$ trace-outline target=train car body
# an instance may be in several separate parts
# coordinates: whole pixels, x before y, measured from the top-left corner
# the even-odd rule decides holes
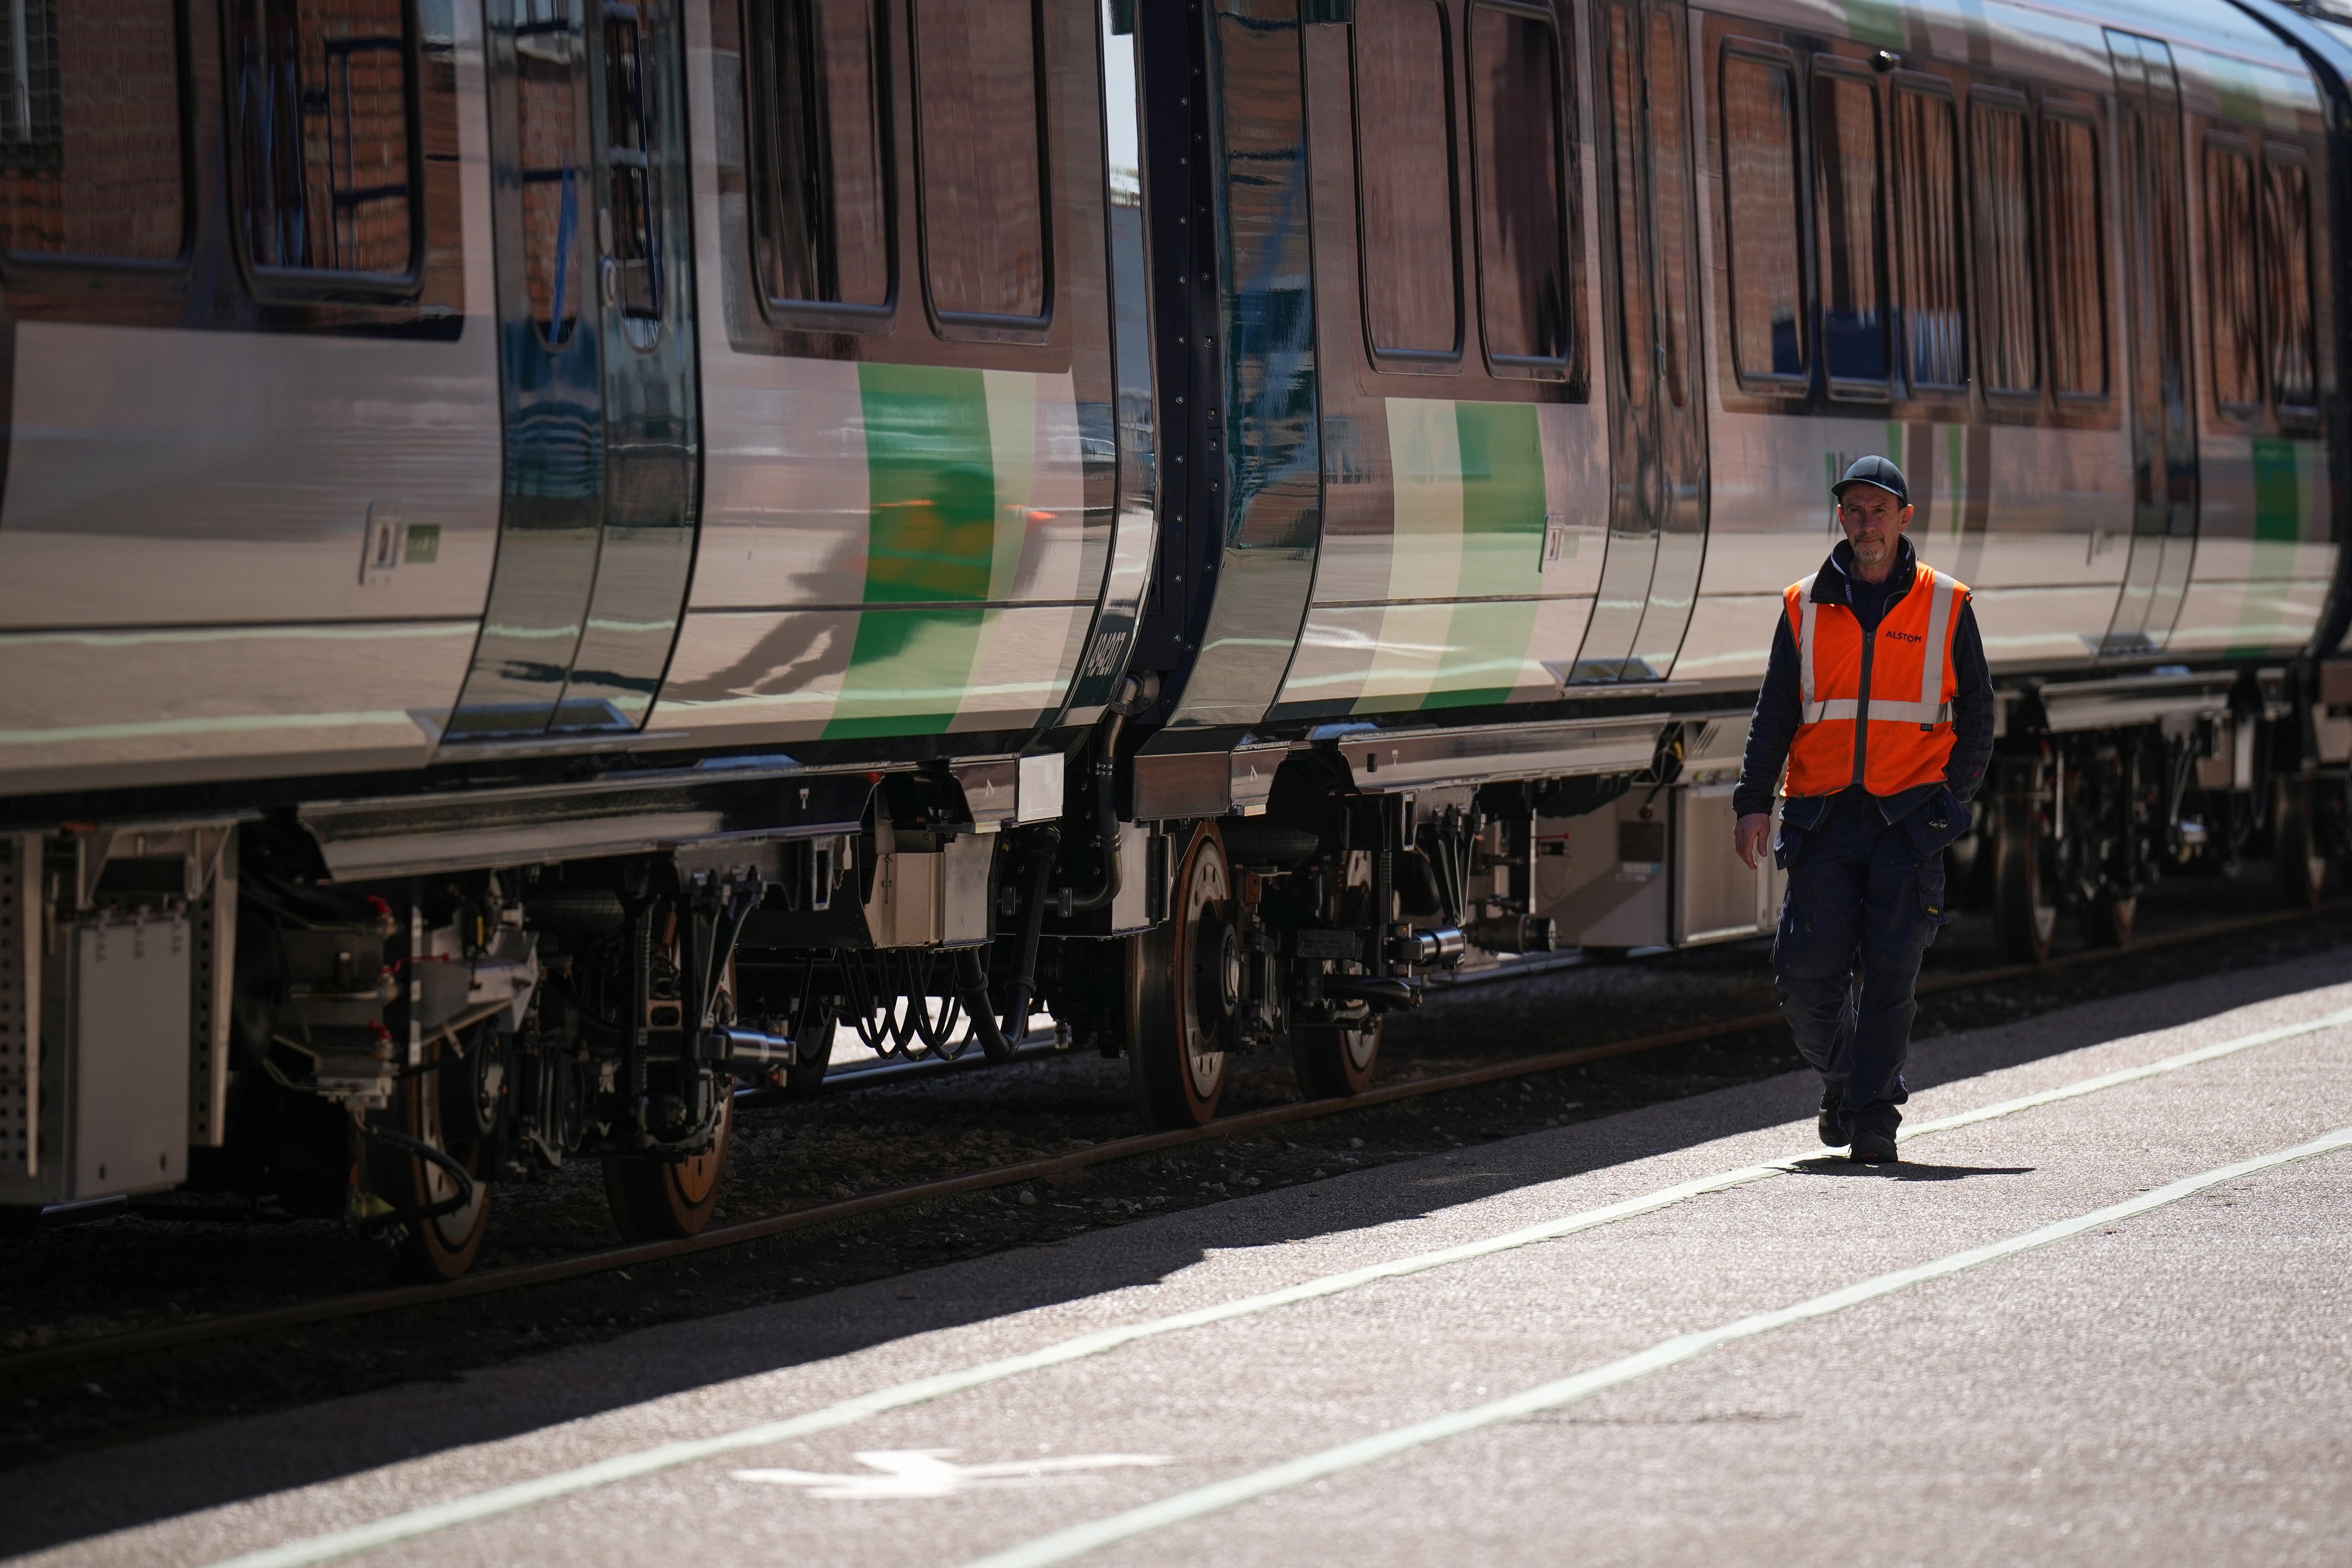
[[[2264,5],[1450,0],[14,0],[0,105],[0,337],[7,435],[0,527],[0,1205],[39,1205],[194,1185],[345,1217],[428,1275],[470,1261],[497,1176],[593,1155],[630,1234],[690,1231],[710,1212],[739,1079],[808,1088],[844,1026],[882,1049],[1011,1051],[1041,1004],[1077,1039],[1129,1058],[1145,1114],[1176,1124],[1213,1115],[1231,1052],[1287,1048],[1310,1094],[1367,1084],[1383,1018],[1435,970],[1534,951],[1717,941],[1770,929],[1779,883],[1729,858],[1730,790],[1780,595],[1835,539],[1825,485],[1853,456],[1885,451],[1911,475],[1921,555],[1969,584],[2002,699],[2001,752],[1969,859],[2018,952],[2046,952],[2062,908],[2118,941],[2150,876],[2273,851],[2292,897],[2315,898],[2345,820],[2347,420],[2347,28]]]

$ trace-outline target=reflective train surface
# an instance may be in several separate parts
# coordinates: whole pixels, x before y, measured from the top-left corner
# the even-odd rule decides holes
[[[1143,1116],[1176,1127],[1213,1118],[1234,1052],[1286,1051],[1308,1095],[1357,1093],[1375,1072],[1382,1021],[1437,972],[1536,952],[1700,943],[1771,930],[1780,883],[1731,858],[1729,792],[1783,588],[1835,539],[1826,484],[1854,456],[1883,450],[1910,475],[1921,555],[1969,584],[2002,700],[1997,764],[1958,863],[2018,958],[2047,954],[2061,914],[2118,943],[2150,879],[2271,857],[2287,900],[2315,902],[2346,842],[2352,664],[2331,661],[2347,627],[2352,20],[2249,0],[5,0],[0,143],[0,1215],[184,1187],[345,1220],[422,1277],[456,1275],[479,1248],[496,1181],[593,1157],[625,1235],[690,1234],[716,1204],[738,1085],[814,1088],[835,1045],[1008,1058],[1036,1015],[1129,1066]]]

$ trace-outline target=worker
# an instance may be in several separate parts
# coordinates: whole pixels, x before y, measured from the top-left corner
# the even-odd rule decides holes
[[[1772,953],[1777,987],[1801,1055],[1822,1078],[1819,1136],[1859,1163],[1895,1162],[1917,974],[1926,948],[1948,918],[1944,849],[1970,827],[1969,806],[1993,752],[1994,696],[1968,587],[1919,560],[1906,533],[1915,514],[1902,469],[1882,455],[1857,459],[1832,488],[1843,538],[1818,571],[1785,590],[1764,683],[1757,702],[1735,799],[1735,848],[1752,870],[1769,842],[1789,881]],[[1779,835],[1772,838],[1773,794],[1786,768]]]

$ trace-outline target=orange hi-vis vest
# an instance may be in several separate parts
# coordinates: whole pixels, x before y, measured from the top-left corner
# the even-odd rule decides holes
[[[1784,590],[1785,609],[1798,647],[1801,706],[1800,724],[1791,743],[1784,794],[1791,798],[1835,794],[1860,783],[1873,795],[1888,796],[1942,779],[1955,740],[1951,709],[1958,684],[1950,652],[1959,607],[1966,605],[1969,590],[1955,579],[1919,563],[1911,589],[1888,605],[1874,635],[1865,637],[1858,616],[1844,604],[1818,605],[1811,596],[1813,575]],[[1855,732],[1868,725],[1861,774],[1857,776]]]

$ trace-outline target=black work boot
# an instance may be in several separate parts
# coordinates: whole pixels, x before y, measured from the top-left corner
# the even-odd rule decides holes
[[[1849,1158],[1854,1162],[1873,1164],[1898,1162],[1895,1133],[1902,1119],[1900,1110],[1889,1103],[1876,1102],[1863,1108],[1854,1114]]]
[[[1870,1164],[1893,1163],[1900,1162],[1896,1141],[1892,1131],[1874,1129],[1856,1130],[1849,1144],[1849,1159],[1855,1163]]]
[[[1843,1110],[1842,1090],[1835,1089],[1824,1089],[1816,1126],[1820,1139],[1824,1145],[1833,1148],[1847,1145],[1851,1137],[1850,1120]]]

